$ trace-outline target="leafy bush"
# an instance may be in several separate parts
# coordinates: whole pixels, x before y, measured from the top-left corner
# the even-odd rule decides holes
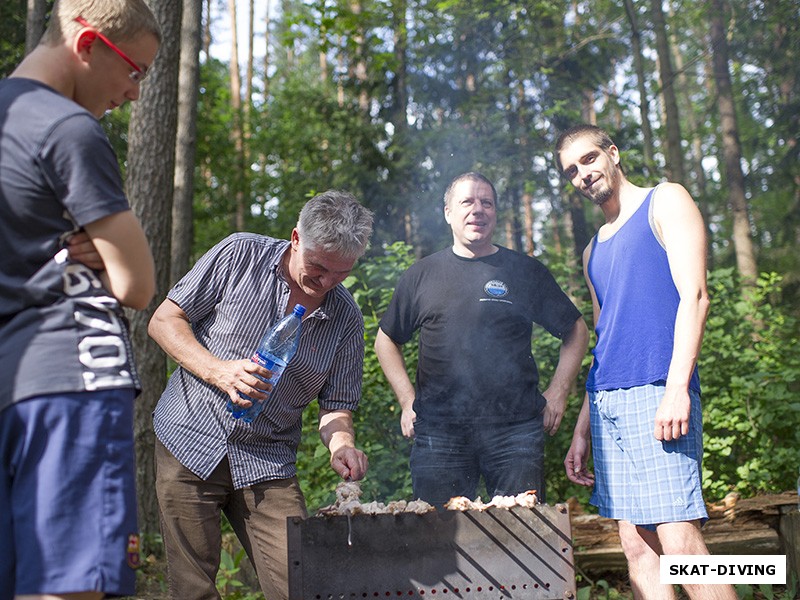
[[[779,296],[781,277],[773,273],[762,274],[754,288],[742,290],[732,269],[720,269],[711,273],[709,280],[711,308],[699,362],[704,406],[704,441],[703,486],[708,498],[719,498],[734,489],[746,497],[761,492],[777,492],[793,488],[797,473],[800,443],[800,349],[797,320],[770,300]]]
[[[410,442],[401,435],[399,405],[384,376],[373,348],[379,321],[390,301],[397,279],[414,262],[411,246],[398,242],[386,247],[384,254],[361,260],[345,283],[361,308],[365,323],[365,352],[362,400],[354,416],[357,446],[367,454],[370,462],[368,474],[361,484],[364,501],[377,500],[411,499],[411,483],[408,462]],[[297,460],[299,477],[311,512],[335,501],[334,491],[341,478],[330,468],[328,450],[319,442],[317,402],[304,412],[303,437]],[[416,344],[408,344],[404,349],[409,372],[413,373],[416,368]]]

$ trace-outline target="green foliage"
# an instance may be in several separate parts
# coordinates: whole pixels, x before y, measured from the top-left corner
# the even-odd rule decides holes
[[[780,295],[780,277],[775,274],[762,274],[756,287],[750,291],[741,289],[732,269],[721,269],[711,273],[709,280],[711,307],[701,356],[699,361],[704,405],[704,443],[703,486],[709,498],[719,498],[734,489],[748,497],[761,492],[776,492],[794,488],[800,442],[800,348],[797,320],[773,300]]]
[[[734,587],[739,600],[797,600],[800,589],[796,575],[790,572],[786,574],[788,580],[786,586],[780,586],[769,584],[735,584]]]
[[[103,128],[116,155],[124,181],[126,176],[128,141],[128,128],[130,119],[131,105],[128,103],[115,110],[107,112],[100,121]]]
[[[194,243],[193,254],[196,259],[217,242],[233,231],[233,222],[231,216],[234,212],[235,191],[240,169],[236,161],[236,151],[231,134],[233,115],[227,65],[215,60],[209,60],[201,65],[198,101],[198,116],[196,138],[196,162],[194,184]]]
[[[264,600],[264,595],[260,592],[253,592],[247,589],[242,581],[238,577],[241,567],[241,562],[247,559],[245,550],[241,549],[234,555],[223,549],[221,553],[220,567],[216,579],[216,586],[223,600]]]
[[[358,447],[366,453],[370,462],[368,474],[362,483],[363,501],[379,500],[384,502],[400,498],[411,499],[410,473],[408,466],[409,442],[402,437],[399,424],[399,406],[382,372],[373,348],[379,321],[391,298],[397,278],[413,261],[411,247],[399,242],[386,247],[382,254],[361,261],[345,283],[360,306],[365,319],[365,354],[362,399],[354,418]],[[319,442],[316,402],[304,412],[303,437],[298,454],[298,474],[310,512],[333,502],[335,487],[341,480],[330,467],[328,450]],[[412,373],[416,365],[416,350],[409,344],[405,353],[408,367]]]
[[[355,423],[363,448],[370,460],[370,475],[362,486],[365,498],[381,500],[412,499],[410,473],[408,466],[410,442],[403,437],[400,428],[400,409],[395,397],[384,376],[373,348],[380,320],[388,305],[398,278],[413,262],[412,248],[400,241],[385,248],[383,254],[364,261],[357,268],[353,278],[347,284],[362,309],[365,321],[365,342],[366,348],[362,397],[362,404],[355,416]],[[413,381],[417,360],[416,344],[407,344],[404,348],[406,363]]]
[[[0,4],[0,79],[9,76],[23,58],[25,46],[25,13],[26,3],[22,0],[6,0]]]
[[[377,209],[381,199],[378,187],[381,177],[379,171],[386,168],[385,159],[377,148],[385,135],[378,126],[366,119],[352,103],[341,104],[329,91],[326,85],[301,73],[293,74],[287,77],[275,95],[264,116],[262,125],[255,132],[257,145],[267,150],[263,159],[264,167],[258,176],[257,182],[264,191],[262,214],[276,220],[290,231],[309,191],[333,188],[347,189],[362,196],[368,207]],[[278,198],[280,210],[276,211],[272,198]]]
[[[583,573],[578,573],[576,577],[577,591],[576,600],[625,600],[634,598],[629,590],[623,591],[605,579],[599,579],[595,581],[589,580]],[[583,585],[584,580],[589,585]]]

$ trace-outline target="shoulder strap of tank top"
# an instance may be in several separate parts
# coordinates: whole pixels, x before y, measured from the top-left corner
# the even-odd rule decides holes
[[[659,245],[666,250],[664,242],[659,233],[655,223],[654,214],[654,202],[657,190],[660,188],[661,184],[659,183],[648,192],[648,197],[645,201],[649,201],[648,212],[648,222],[652,232]]]

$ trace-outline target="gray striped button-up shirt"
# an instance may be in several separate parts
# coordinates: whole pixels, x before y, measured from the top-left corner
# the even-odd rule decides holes
[[[262,413],[250,424],[234,419],[226,408],[228,395],[180,367],[173,373],[154,411],[154,426],[157,437],[183,465],[203,479],[209,476],[224,457],[228,456],[234,487],[238,489],[266,480],[287,478],[296,475],[296,452],[301,436],[302,410],[317,397],[320,408],[328,410],[355,410],[360,399],[364,348],[363,318],[357,304],[341,284],[328,293],[322,305],[304,319],[299,347]],[[286,314],[290,290],[281,266],[281,260],[290,242],[254,234],[238,233],[226,238],[206,253],[167,295],[188,315],[197,340],[217,357],[226,360],[246,358],[252,355],[264,332]]]

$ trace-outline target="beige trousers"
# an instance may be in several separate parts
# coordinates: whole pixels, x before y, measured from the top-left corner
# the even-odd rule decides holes
[[[307,517],[305,501],[296,478],[263,482],[244,489],[234,491],[227,458],[223,460],[205,482],[187,469],[156,439],[156,489],[161,519],[162,534],[167,558],[169,595],[175,600],[216,600],[220,598],[215,581],[220,562],[221,542],[220,518],[224,512],[253,564],[266,600],[286,600],[288,596],[288,568],[286,518],[296,516]]]

